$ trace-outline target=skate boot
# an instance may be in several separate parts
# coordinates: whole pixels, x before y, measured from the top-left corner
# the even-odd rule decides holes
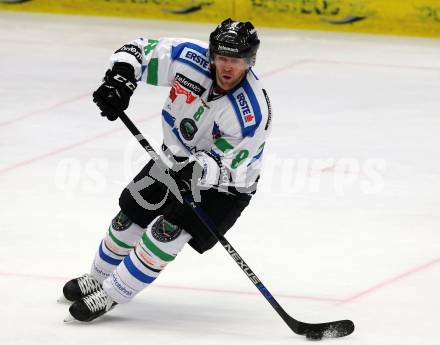
[[[91,321],[104,314],[115,306],[117,303],[112,300],[106,293],[102,288],[76,301],[70,306],[69,311],[70,315],[63,321],[68,322],[75,320],[86,322]]]
[[[92,276],[88,274],[84,274],[84,275],[78,278],[74,278],[66,283],[63,288],[63,294],[66,299],[71,302],[77,301],[86,296],[92,293],[101,289],[101,284]]]

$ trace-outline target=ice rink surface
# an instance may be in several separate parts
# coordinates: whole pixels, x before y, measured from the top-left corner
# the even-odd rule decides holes
[[[440,40],[260,29],[262,43],[255,69],[269,92],[274,112],[273,129],[264,154],[266,165],[257,195],[227,237],[291,316],[311,323],[347,318],[354,320],[357,328],[354,334],[328,343],[346,345],[439,345],[440,293]],[[201,257],[188,246],[149,288],[127,305],[122,305],[92,324],[63,324],[68,305],[55,303],[66,280],[87,272],[98,245],[118,207],[117,201],[121,189],[148,159],[126,128],[118,121],[111,123],[102,118],[90,98],[107,68],[109,55],[127,41],[139,37],[191,37],[206,40],[214,25],[121,20],[117,19],[0,13],[0,249],[0,345],[59,344],[192,344],[303,344],[307,340],[292,333],[219,245]],[[160,111],[169,89],[139,86],[127,112],[157,148],[161,142]]]

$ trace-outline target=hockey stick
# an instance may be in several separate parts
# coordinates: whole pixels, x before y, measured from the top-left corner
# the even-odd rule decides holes
[[[350,320],[343,320],[314,324],[299,321],[291,317],[280,305],[260,280],[245,262],[225,237],[217,230],[215,225],[212,221],[199,205],[194,200],[190,191],[184,191],[182,194],[183,199],[192,209],[201,221],[206,227],[217,239],[246,275],[252,282],[289,327],[294,332],[299,335],[305,335],[308,339],[317,340],[324,338],[322,337],[334,338],[346,336],[350,334],[354,331],[354,323]],[[122,113],[119,117],[126,126],[159,167],[166,173],[167,168],[158,154],[125,113]]]

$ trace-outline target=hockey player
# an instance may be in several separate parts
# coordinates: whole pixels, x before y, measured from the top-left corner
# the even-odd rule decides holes
[[[90,321],[103,314],[119,303],[126,303],[157,278],[160,273],[177,255],[186,243],[201,254],[215,245],[216,240],[179,196],[181,188],[191,188],[194,198],[215,224],[219,232],[226,233],[248,205],[255,191],[259,177],[265,141],[270,130],[271,110],[268,96],[252,70],[260,43],[254,26],[249,22],[242,22],[226,19],[210,34],[208,46],[202,42],[190,39],[164,38],[158,40],[141,38],[125,44],[111,56],[111,68],[106,73],[101,86],[94,92],[93,97],[103,116],[113,121],[128,107],[130,97],[140,83],[171,87],[162,111],[163,150],[171,165],[171,179],[151,160],[122,192],[119,201],[120,211],[113,220],[97,251],[89,274],[70,280],[63,288],[64,297],[74,303],[69,307],[70,319]]]

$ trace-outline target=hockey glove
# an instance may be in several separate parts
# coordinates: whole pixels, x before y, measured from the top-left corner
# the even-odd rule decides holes
[[[111,121],[116,120],[121,113],[128,107],[130,98],[137,86],[134,74],[134,67],[127,63],[115,63],[112,69],[107,71],[103,79],[103,83],[93,94],[93,100],[101,110],[101,115],[108,118]]]
[[[179,186],[187,190],[193,188],[197,185],[203,187],[208,188],[219,185],[220,182],[229,181],[229,175],[226,170],[222,165],[220,159],[202,151],[199,151],[186,161],[184,167],[174,174],[175,177]]]

